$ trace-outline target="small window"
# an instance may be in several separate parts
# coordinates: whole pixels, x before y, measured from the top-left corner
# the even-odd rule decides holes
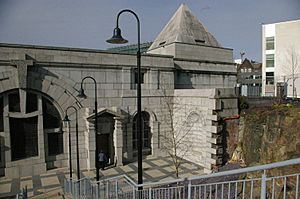
[[[266,66],[267,68],[274,67],[274,54],[267,54],[266,57]]]
[[[266,72],[266,84],[269,85],[273,85],[274,83],[274,72]]]
[[[0,132],[3,132],[4,130],[4,123],[3,118],[4,120],[3,113],[3,99],[1,96],[0,101]],[[1,155],[1,150],[0,153]]]
[[[195,42],[200,43],[205,43],[205,41],[204,40],[196,39],[195,38]]]
[[[9,111],[12,112],[20,112],[20,98],[18,90],[17,92],[12,93],[8,95],[9,101]]]
[[[60,128],[62,123],[59,112],[57,110],[53,104],[53,103],[46,99],[47,98],[42,98],[43,106],[43,124],[45,129],[54,128]]]
[[[274,50],[274,37],[267,37],[266,40],[266,50]]]
[[[48,138],[48,155],[55,155],[62,154],[63,152],[63,133],[61,132],[57,133],[49,133],[47,134]]]
[[[26,113],[30,113],[36,111],[37,111],[37,96],[36,94],[27,92],[26,97]]]
[[[136,85],[138,82],[138,73],[136,70],[134,73],[134,81]],[[145,83],[144,82],[144,76],[145,72],[141,72],[141,84]]]
[[[159,44],[159,45],[163,45],[167,42],[165,41],[160,43]]]

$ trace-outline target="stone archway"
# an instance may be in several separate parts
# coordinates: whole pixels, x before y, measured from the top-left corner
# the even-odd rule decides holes
[[[0,81],[0,100],[2,112],[2,120],[4,124],[0,134],[4,139],[0,139],[1,147],[0,165],[5,171],[5,176],[11,178],[30,175],[34,175],[43,173],[49,168],[67,166],[65,161],[67,154],[67,141],[60,124],[65,108],[71,104],[80,107],[81,105],[72,94],[76,91],[53,73],[48,72],[45,68],[37,67],[33,70],[27,69],[27,65],[33,65],[32,61],[24,60],[17,60],[10,63],[18,68],[11,67],[11,69],[1,73],[3,77]],[[53,126],[46,126],[52,122],[53,115],[51,113],[42,111],[47,109],[51,111],[55,109],[55,114],[57,125]],[[44,118],[48,114],[49,116],[47,122],[43,122]]]

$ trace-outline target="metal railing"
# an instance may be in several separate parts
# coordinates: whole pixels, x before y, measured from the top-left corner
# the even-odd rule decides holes
[[[147,184],[138,185],[131,179],[127,176],[123,175],[98,181],[92,181],[88,178],[84,178],[77,181],[70,179],[65,179],[65,193],[69,193],[76,199],[80,198],[83,199],[87,198],[94,199],[182,199],[225,199],[239,198],[244,199],[249,198],[274,199],[281,198],[285,199],[290,198],[300,199],[300,184],[299,182],[300,158],[279,162],[258,166],[244,168],[221,172],[206,175],[174,180],[165,182],[145,183]],[[281,171],[292,172],[273,176],[274,171],[278,171],[280,167],[285,167]],[[292,169],[298,167],[298,173]],[[143,187],[140,191],[139,187]],[[292,168],[286,169],[284,169],[290,167]]]
[[[27,199],[28,197],[28,196],[27,192],[28,194],[27,187],[26,185],[24,189],[23,187],[17,195],[16,194],[16,199]]]

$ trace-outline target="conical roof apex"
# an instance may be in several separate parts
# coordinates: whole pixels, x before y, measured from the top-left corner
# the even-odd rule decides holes
[[[219,43],[217,41],[213,36],[213,35],[209,33],[199,20],[194,16],[188,7],[185,3],[182,3],[170,20],[157,37],[153,43],[150,47],[148,51],[168,44],[176,42],[183,43],[209,46],[220,47]]]

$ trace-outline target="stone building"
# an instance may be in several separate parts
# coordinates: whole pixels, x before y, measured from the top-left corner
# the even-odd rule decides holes
[[[137,153],[136,109],[136,58],[135,54],[116,53],[99,50],[10,44],[0,44],[0,150],[0,166],[1,174],[7,177],[15,177],[40,174],[50,169],[68,166],[69,130],[62,123],[67,107],[72,106],[78,108],[79,122],[79,141],[80,163],[81,169],[95,169],[95,139],[99,140],[99,148],[104,150],[108,156],[110,164],[121,165],[135,160]],[[156,156],[165,155],[162,138],[170,133],[170,126],[169,121],[164,119],[167,114],[168,106],[165,102],[165,98],[171,99],[172,103],[173,119],[177,124],[185,120],[194,122],[186,139],[190,143],[191,149],[185,158],[204,167],[209,172],[212,165],[220,164],[223,152],[222,143],[222,137],[223,127],[221,121],[222,117],[227,117],[237,113],[237,102],[234,87],[236,83],[236,68],[233,62],[231,49],[222,48],[215,38],[208,32],[187,7],[183,3],[161,33],[154,42],[146,54],[143,54],[141,63],[142,75],[143,154]],[[85,79],[83,86],[88,97],[84,99],[77,97],[82,79],[87,76],[95,77],[97,83],[98,107],[94,110],[95,83]],[[72,156],[76,157],[75,132],[75,114],[71,108],[68,112],[71,121],[70,125],[72,152]],[[98,134],[95,138],[94,120],[96,113],[98,117]],[[77,158],[72,159],[74,166]]]

